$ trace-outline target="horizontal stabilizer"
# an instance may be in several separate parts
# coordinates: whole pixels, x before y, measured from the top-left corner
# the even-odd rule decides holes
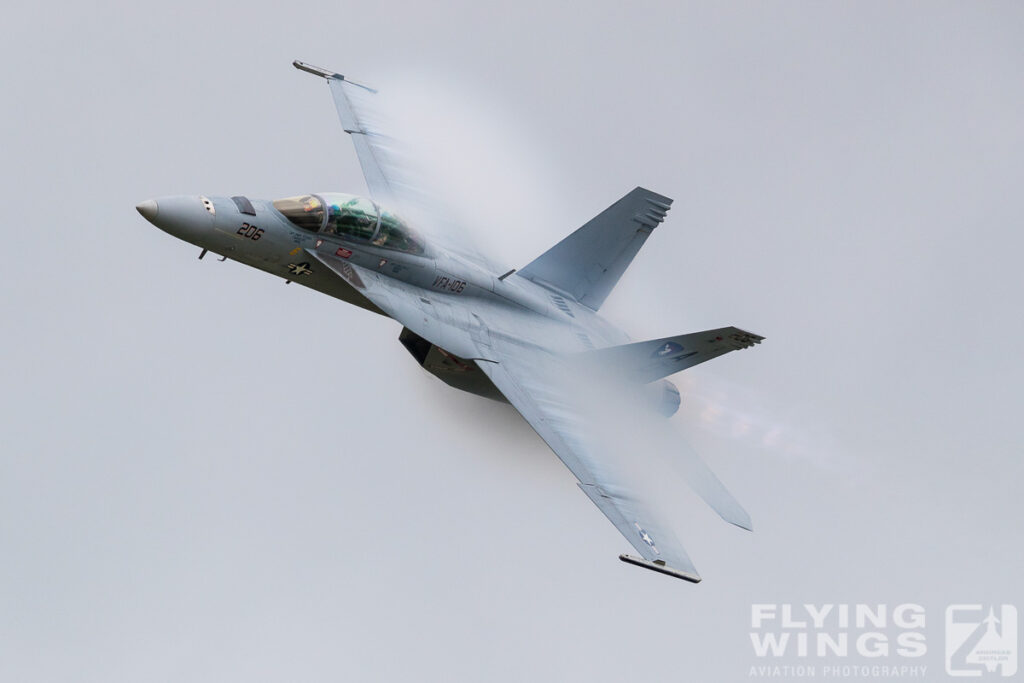
[[[760,343],[765,338],[731,326],[712,330],[582,352],[578,356],[584,363],[594,363],[631,381],[649,383],[715,358],[731,351],[745,349]]]
[[[751,517],[713,472],[699,455],[686,444],[677,442],[677,448],[674,453],[673,462],[693,491],[726,522],[749,531],[753,530]]]

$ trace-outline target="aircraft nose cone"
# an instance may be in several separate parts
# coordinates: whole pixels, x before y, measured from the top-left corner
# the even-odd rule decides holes
[[[154,200],[150,199],[141,202],[135,206],[137,210],[147,221],[153,222],[158,214],[158,203]]]
[[[136,208],[145,219],[158,228],[180,239],[197,244],[210,237],[210,231],[214,226],[214,213],[211,206],[207,207],[199,195],[180,195],[176,196],[165,196],[144,201],[138,204]]]

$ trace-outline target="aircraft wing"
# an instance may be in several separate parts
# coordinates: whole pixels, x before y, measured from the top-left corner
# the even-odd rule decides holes
[[[293,64],[296,68],[322,77],[327,80],[341,122],[346,133],[351,136],[371,197],[377,201],[389,204],[397,202],[401,196],[401,182],[397,179],[401,173],[401,168],[390,155],[388,136],[380,129],[380,122],[374,113],[369,101],[377,91],[360,83],[347,79],[342,75],[295,60]]]
[[[692,582],[700,582],[700,576],[676,535],[650,501],[643,485],[631,475],[644,466],[645,449],[658,449],[682,458],[682,473],[692,488],[729,522],[750,529],[749,517],[698,457],[669,435],[666,421],[660,416],[648,422],[631,420],[630,410],[608,409],[594,410],[594,396],[616,399],[600,390],[593,394],[575,387],[571,379],[580,367],[567,359],[493,330],[473,313],[437,297],[425,298],[423,290],[332,255],[307,248],[307,253],[337,274],[389,316],[428,341],[464,359],[473,360],[577,478],[579,486],[641,556],[620,555],[621,560]],[[622,436],[644,433],[642,444]]]
[[[443,199],[445,188],[435,186],[431,169],[422,167],[408,140],[399,139],[395,134],[396,123],[387,113],[388,108],[376,90],[337,73],[295,60],[293,64],[296,68],[326,79],[343,128],[352,140],[371,198],[412,220],[430,239],[432,243],[490,270],[497,270],[475,246],[472,237],[462,226],[455,212]]]
[[[681,543],[659,513],[647,503],[642,492],[628,484],[628,478],[619,466],[621,459],[607,452],[607,443],[601,438],[602,430],[586,416],[586,410],[580,410],[573,392],[564,392],[545,369],[547,362],[535,363],[537,350],[509,355],[504,348],[499,362],[476,361],[479,367],[578,479],[578,485],[638,552],[642,559],[621,554],[621,560],[696,583],[701,578]]]

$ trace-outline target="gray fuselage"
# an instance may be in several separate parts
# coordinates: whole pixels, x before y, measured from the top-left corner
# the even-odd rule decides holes
[[[194,195],[165,197],[140,203],[137,208],[146,219],[169,234],[211,252],[380,314],[387,315],[312,254],[324,254],[379,273],[401,284],[415,305],[432,308],[425,312],[460,329],[479,328],[482,335],[501,335],[522,344],[536,344],[554,352],[577,352],[627,342],[629,337],[591,310],[558,293],[512,274],[503,278],[426,241],[421,254],[415,254],[294,225],[267,200]],[[453,343],[454,349],[432,344],[405,329],[400,340],[423,367],[454,387],[492,398],[503,398],[468,359],[478,355]],[[472,318],[467,317],[465,306],[445,306],[453,298],[472,299]],[[418,289],[430,297],[415,296]]]

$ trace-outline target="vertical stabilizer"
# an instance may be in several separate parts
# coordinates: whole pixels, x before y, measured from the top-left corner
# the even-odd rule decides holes
[[[672,203],[671,199],[643,188],[637,187],[518,272],[519,276],[569,295],[582,304],[594,310],[599,309],[654,228],[663,221]]]

